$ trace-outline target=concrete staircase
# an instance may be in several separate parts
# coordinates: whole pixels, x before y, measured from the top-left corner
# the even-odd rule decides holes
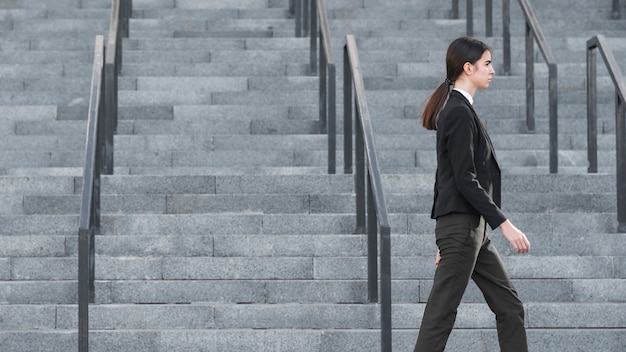
[[[120,121],[115,143],[115,175],[103,177],[103,228],[96,240],[96,303],[90,307],[91,351],[379,351],[379,306],[366,303],[366,239],[355,230],[353,176],[326,174],[326,137],[317,133],[317,79],[308,73],[308,39],[295,37],[287,0],[135,0],[129,38],[124,43],[123,75],[120,79]],[[607,33],[619,59],[626,48],[624,21],[609,21],[610,5],[600,1],[577,1],[570,8],[553,1],[532,2],[560,64],[560,175],[548,175],[547,75],[538,57],[537,132],[529,135],[524,128],[523,26],[518,4],[512,2],[513,76],[496,78],[490,90],[477,94],[476,105],[493,138],[504,173],[504,210],[534,244],[530,256],[514,255],[499,233],[492,234],[527,308],[527,322],[531,351],[624,351],[626,344],[626,253],[623,245],[626,235],[616,234],[613,90],[602,68],[600,159],[601,174],[586,175],[584,70],[584,41],[597,32]],[[0,345],[3,351],[77,351],[77,232],[89,79],[95,34],[107,33],[109,0],[15,1],[0,1],[3,30],[0,45],[2,163],[0,181]],[[421,104],[444,76],[442,61],[449,41],[465,33],[465,20],[448,20],[449,2],[340,0],[327,2],[337,59],[346,33],[356,34],[376,133],[392,223],[394,351],[411,351],[434,274],[434,222],[429,219],[435,161],[433,134],[421,128],[417,119]],[[476,286],[469,286],[447,351],[498,351],[495,323]],[[496,65],[501,54],[501,38],[483,38],[493,46]],[[475,30],[480,35],[483,4],[477,0]],[[494,33],[500,33],[498,16]]]

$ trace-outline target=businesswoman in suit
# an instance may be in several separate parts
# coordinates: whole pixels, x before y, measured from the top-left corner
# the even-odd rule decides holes
[[[487,89],[495,72],[491,64],[491,50],[484,42],[471,38],[463,37],[451,42],[446,55],[446,79],[431,96],[422,115],[422,123],[425,128],[437,131],[437,166],[432,217],[436,222],[435,234],[438,248],[433,286],[425,309],[414,352],[443,352],[454,323],[458,307],[470,278],[474,280],[496,318],[500,350],[504,352],[524,352],[528,351],[524,324],[524,308],[510,280],[499,255],[488,236],[486,225],[494,229],[498,228],[517,253],[527,253],[530,249],[530,244],[525,235],[509,221],[500,208],[500,170],[491,141],[484,126],[472,107],[474,95],[478,89]]]

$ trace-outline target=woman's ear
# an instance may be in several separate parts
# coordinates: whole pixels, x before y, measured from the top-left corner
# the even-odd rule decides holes
[[[473,65],[469,62],[465,62],[463,66],[463,68],[464,72],[468,75],[471,75],[473,71]]]

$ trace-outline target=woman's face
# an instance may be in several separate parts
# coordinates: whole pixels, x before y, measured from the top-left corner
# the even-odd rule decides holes
[[[491,52],[488,50],[483,53],[483,54],[477,62],[472,65],[472,74],[470,75],[470,79],[477,89],[484,89],[488,88],[495,72],[492,65],[491,58]]]

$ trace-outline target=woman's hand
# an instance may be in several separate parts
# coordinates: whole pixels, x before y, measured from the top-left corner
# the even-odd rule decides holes
[[[440,251],[438,250],[436,255],[435,266],[436,267],[438,267],[439,263],[441,259]]]
[[[529,252],[530,248],[530,244],[525,234],[517,228],[507,219],[498,227],[504,236],[511,244],[516,253],[525,253]]]

